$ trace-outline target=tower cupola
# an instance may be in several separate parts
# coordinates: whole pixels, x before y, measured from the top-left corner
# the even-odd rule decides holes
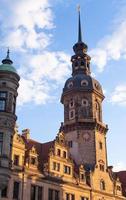
[[[13,64],[13,62],[10,58],[9,56],[10,52],[9,49],[8,49],[6,58],[2,60],[2,64],[0,66],[0,71],[7,71],[17,73],[16,69],[15,68],[12,64]]]

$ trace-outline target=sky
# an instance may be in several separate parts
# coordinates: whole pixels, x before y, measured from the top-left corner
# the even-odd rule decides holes
[[[17,103],[17,114],[18,118],[17,123],[20,134],[22,129],[29,128],[30,130],[31,138],[41,142],[45,142],[54,139],[59,130],[60,124],[63,120],[63,106],[60,102],[61,93],[65,82],[71,75],[71,66],[70,59],[73,54],[72,46],[77,42],[77,21],[78,19],[76,6],[80,3],[81,11],[81,18],[82,24],[83,40],[88,46],[88,53],[91,57],[91,68],[92,74],[101,84],[106,97],[103,103],[103,121],[108,124],[109,130],[107,134],[107,138],[108,164],[114,166],[114,170],[126,170],[126,158],[125,154],[126,150],[126,65],[126,0],[35,0],[0,0],[0,59],[5,58],[7,49],[9,46],[11,54],[10,56],[21,78]]]

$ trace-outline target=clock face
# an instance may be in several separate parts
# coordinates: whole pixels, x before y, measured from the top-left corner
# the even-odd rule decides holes
[[[83,140],[85,141],[89,141],[91,138],[91,136],[89,132],[85,132],[84,134],[83,132]]]

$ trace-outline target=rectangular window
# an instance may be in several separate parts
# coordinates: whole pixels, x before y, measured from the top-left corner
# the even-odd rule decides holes
[[[36,158],[35,157],[31,157],[31,163],[32,165],[36,165]]]
[[[57,171],[60,171],[60,163],[57,163]]]
[[[73,194],[66,193],[66,199],[64,200],[75,200],[75,195]]]
[[[53,162],[53,170],[56,170],[56,162]]]
[[[68,145],[71,149],[73,146],[73,142],[72,141],[68,141]]]
[[[85,178],[84,174],[80,174],[81,181],[82,180],[86,179]]]
[[[38,196],[37,194],[38,198],[37,200],[42,200],[42,187],[38,186]]]
[[[44,189],[40,186],[35,185],[31,185],[31,200],[42,200],[42,189]]]
[[[70,194],[66,193],[66,200],[70,200]]]
[[[1,192],[1,196],[2,198],[6,198],[7,196],[7,187],[5,187]]]
[[[87,197],[81,197],[80,200],[89,200],[89,198]]]
[[[3,133],[0,132],[0,155],[2,155],[3,142]]]
[[[53,190],[51,189],[49,189],[48,194],[48,200],[53,200]]]
[[[63,158],[66,158],[67,156],[67,155],[66,151],[63,151]]]
[[[0,98],[6,98],[7,93],[5,92],[0,92]]]
[[[19,166],[19,155],[14,155],[14,165]]]
[[[64,165],[64,173],[69,174],[71,174],[71,167]]]
[[[5,111],[6,104],[6,100],[7,94],[6,92],[0,92],[0,111]]]
[[[103,145],[102,142],[99,142],[99,149],[103,150],[101,149],[103,149]]]
[[[75,200],[75,195],[71,194],[71,200]]]
[[[36,194],[36,186],[35,185],[31,185],[31,200],[35,200]]]
[[[59,194],[60,194],[58,190],[50,189],[48,191],[48,200],[60,200]]]
[[[60,171],[60,163],[53,162],[53,170],[58,171]]]
[[[59,191],[55,190],[55,200],[59,200]]]
[[[59,149],[57,149],[57,156],[60,156],[61,154],[61,150]]]
[[[14,183],[13,190],[13,199],[18,200],[19,198],[19,189],[20,183],[15,181]]]
[[[5,111],[5,100],[1,100],[0,98],[0,111]]]

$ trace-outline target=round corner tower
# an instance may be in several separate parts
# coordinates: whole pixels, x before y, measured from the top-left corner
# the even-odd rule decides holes
[[[88,46],[82,41],[81,27],[80,14],[79,10],[79,15],[78,38],[78,42],[73,46],[74,54],[71,58],[72,66],[72,76],[66,81],[64,86],[63,91],[61,98],[61,102],[64,106],[64,120],[63,129],[65,133],[66,139],[70,148],[70,152],[75,161],[79,164],[83,163],[86,164],[95,165],[101,158],[107,167],[106,137],[107,127],[102,121],[102,102],[104,98],[103,92],[100,83],[91,76],[90,67],[90,62],[91,58],[87,53]],[[100,145],[102,146],[102,152],[99,151]]]
[[[9,49],[6,57],[3,61],[2,59],[2,63],[0,66],[0,190],[6,186],[10,177],[11,171],[11,155],[12,139],[14,131],[14,129],[17,117],[15,113],[16,106],[16,102],[17,94],[18,96],[17,90],[19,86],[19,82],[20,78],[12,64],[14,64],[13,63],[9,57]]]

